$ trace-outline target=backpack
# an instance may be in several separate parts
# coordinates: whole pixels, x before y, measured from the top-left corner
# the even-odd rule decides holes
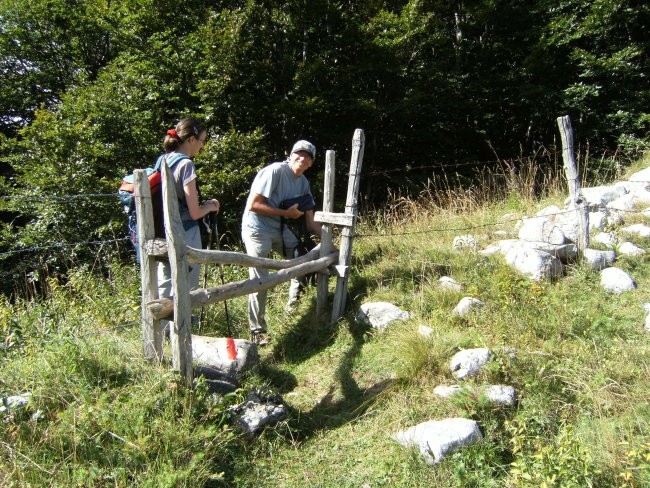
[[[303,215],[297,219],[286,219],[281,216],[281,235],[283,235],[283,228],[285,225],[295,234],[298,239],[298,244],[294,252],[294,257],[298,257],[306,254],[317,246],[316,245],[307,227],[306,218],[304,214],[305,211],[315,209],[315,203],[311,194],[307,194],[297,197],[284,200],[280,203],[279,207],[286,210],[298,202],[298,209],[303,212]],[[316,279],[316,273],[311,273],[304,277],[304,282],[314,284]],[[286,254],[284,247],[284,239],[283,242],[283,252]]]
[[[161,165],[164,159],[170,168],[179,161],[188,157],[179,153],[172,158],[167,158],[165,153],[159,157],[154,168],[146,168],[146,172],[149,182],[152,201],[154,224],[154,235],[158,238],[165,238],[163,202],[162,201],[162,180]],[[138,243],[135,199],[134,188],[134,175],[131,174],[124,177],[118,190],[118,194],[125,213],[127,217],[127,230],[130,240],[136,251],[136,262],[140,263],[139,247]]]

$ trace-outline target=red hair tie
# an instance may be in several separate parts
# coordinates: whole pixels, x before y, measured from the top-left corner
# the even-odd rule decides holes
[[[169,129],[166,134],[172,137],[177,138],[178,136],[177,131],[174,129]]]

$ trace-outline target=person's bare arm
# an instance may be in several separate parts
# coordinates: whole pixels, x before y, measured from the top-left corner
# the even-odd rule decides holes
[[[185,197],[190,216],[194,220],[198,220],[202,218],[210,212],[218,212],[220,207],[218,200],[214,199],[207,200],[200,206],[198,202],[198,193],[195,179],[194,179],[184,186]]]
[[[306,224],[307,228],[316,234],[320,238],[322,230],[322,224],[318,223],[314,220],[314,210],[308,210],[305,212]]]

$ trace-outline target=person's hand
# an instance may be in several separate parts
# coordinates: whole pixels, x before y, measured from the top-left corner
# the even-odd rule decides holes
[[[285,217],[292,219],[297,219],[302,216],[305,212],[300,211],[298,207],[298,203],[296,203],[287,209]]]
[[[220,204],[218,200],[214,199],[213,199],[205,201],[207,202],[205,203],[210,206],[210,211],[213,212],[219,212],[220,208]]]

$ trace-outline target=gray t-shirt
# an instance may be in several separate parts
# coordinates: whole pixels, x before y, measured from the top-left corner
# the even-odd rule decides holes
[[[174,163],[171,167],[177,195],[180,203],[179,207],[181,220],[184,221],[192,221],[186,202],[184,186],[197,178],[195,166],[192,160],[185,154],[177,152],[171,152],[162,156],[164,164],[179,156],[184,156]]]
[[[265,197],[269,205],[278,208],[283,200],[294,198],[307,194],[311,195],[310,184],[304,175],[297,176],[292,172],[288,161],[273,163],[261,169],[257,174],[252,184],[242,222],[242,231],[279,232],[281,227],[280,217],[262,215],[248,210],[250,201],[255,193]]]

